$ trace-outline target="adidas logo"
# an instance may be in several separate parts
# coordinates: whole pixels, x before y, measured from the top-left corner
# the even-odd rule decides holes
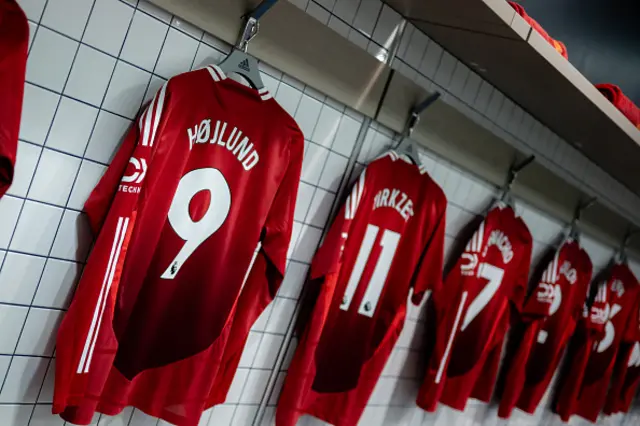
[[[248,72],[250,71],[250,67],[248,59],[244,59],[243,61],[238,64],[238,67]]]

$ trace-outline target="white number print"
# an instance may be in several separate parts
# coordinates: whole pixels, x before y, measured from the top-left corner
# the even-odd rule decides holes
[[[194,170],[184,175],[180,180],[169,210],[168,219],[170,224],[178,236],[186,242],[161,276],[164,279],[174,279],[186,261],[203,242],[220,228],[228,216],[231,205],[231,194],[229,186],[225,178],[219,170],[212,168],[204,168]],[[209,190],[211,201],[203,217],[196,222],[192,218],[189,211],[189,205],[194,196],[204,190]]]
[[[488,283],[484,287],[470,304],[467,310],[460,329],[463,332],[470,323],[471,323],[491,300],[500,286],[504,275],[504,270],[502,269],[487,263],[481,263],[478,268],[477,275],[480,278],[487,279]]]
[[[614,341],[615,335],[615,328],[611,320],[612,320],[615,315],[621,311],[622,307],[618,304],[614,304],[609,310],[609,304],[606,305],[607,316],[608,320],[605,325],[605,334],[604,338],[597,343],[597,352],[601,353],[608,349]]]
[[[361,302],[357,313],[368,317],[372,317],[375,311],[400,239],[400,234],[396,232],[388,230],[384,230],[380,242],[382,249],[371,277],[367,285],[366,290]],[[379,227],[374,225],[369,224],[366,231],[344,294],[340,308],[347,312],[363,272],[368,261],[379,231]]]

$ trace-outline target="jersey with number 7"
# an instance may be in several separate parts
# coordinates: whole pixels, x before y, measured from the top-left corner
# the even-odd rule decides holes
[[[84,207],[98,237],[71,305],[58,334],[54,411],[73,423],[88,424],[96,410],[113,416],[129,404],[173,424],[189,426],[198,424],[202,411],[217,402],[210,397],[237,310],[237,300],[254,259],[257,272],[252,274],[252,288],[258,289],[261,302],[273,297],[283,278],[302,160],[304,138],[295,122],[266,91],[255,91],[226,77],[218,67],[211,66],[170,78],[134,124],[117,155]],[[254,253],[259,242],[262,247],[254,258]]]
[[[295,426],[299,416],[308,413],[337,426],[351,426],[357,424],[403,326],[409,292],[413,287],[413,303],[419,303],[427,289],[436,289],[441,285],[446,202],[443,192],[425,171],[391,151],[367,166],[357,181],[313,261],[310,284],[320,286],[314,311],[293,359],[278,406],[276,421],[277,426]]]
[[[532,237],[524,222],[510,207],[498,206],[491,210],[475,232],[455,266],[448,275],[442,290],[433,296],[437,323],[436,341],[423,384],[418,395],[417,404],[428,411],[434,411],[439,401],[457,410],[463,410],[469,396],[488,402],[492,394],[502,350],[504,338],[509,326],[509,313],[512,306],[520,312],[526,293],[532,246]]]

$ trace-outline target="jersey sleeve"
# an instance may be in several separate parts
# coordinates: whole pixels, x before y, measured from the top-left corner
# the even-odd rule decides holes
[[[316,279],[339,270],[345,243],[349,235],[350,229],[359,207],[363,195],[367,189],[367,183],[371,175],[373,163],[362,171],[359,177],[354,184],[350,193],[332,224],[326,237],[313,259],[311,269],[311,278]]]
[[[57,344],[58,361],[56,368],[56,380],[54,400],[54,410],[63,410],[67,402],[58,399],[70,394],[83,394],[86,390],[88,373],[102,320],[112,318],[115,298],[118,292],[123,265],[125,261],[129,241],[136,223],[136,216],[141,204],[140,192],[144,189],[144,179],[149,167],[153,167],[152,160],[156,147],[156,136],[162,133],[168,114],[167,102],[170,96],[167,83],[163,86],[149,106],[144,111],[136,125],[131,128],[126,141],[116,159],[87,201],[86,207],[95,229],[99,231],[96,242],[86,265],[72,304],[59,329]],[[77,324],[87,325],[81,328]]]
[[[15,1],[2,1],[0,5],[0,124],[0,197],[4,194],[12,183],[16,158],[16,153],[19,134],[25,78],[29,32],[27,20],[24,14]]]
[[[427,289],[437,293],[442,287],[444,246],[446,219],[446,202],[445,205],[435,223],[430,229],[432,230],[431,234],[428,238],[416,272],[412,284],[413,289],[412,302],[416,305],[420,304]]]
[[[623,335],[623,341],[629,343],[633,343],[640,340],[640,300],[637,299],[634,304],[633,309],[630,316]]]
[[[114,200],[116,194],[121,184],[126,184],[127,188],[141,185],[151,161],[156,136],[162,128],[160,119],[167,104],[167,83],[161,88],[152,101],[142,112],[137,121],[133,123],[111,163],[85,203],[84,210],[87,214],[91,228],[94,234],[98,234]],[[137,194],[125,192],[127,199],[137,200]]]

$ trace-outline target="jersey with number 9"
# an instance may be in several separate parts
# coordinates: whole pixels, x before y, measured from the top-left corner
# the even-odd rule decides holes
[[[293,359],[279,403],[276,422],[280,426],[294,426],[301,413],[309,413],[334,425],[347,426],[356,424],[379,377],[403,326],[409,292],[413,288],[413,303],[419,303],[427,289],[437,289],[441,285],[446,202],[443,192],[424,170],[391,150],[367,166],[358,179],[312,263],[311,284],[318,286],[318,296],[313,313]]]
[[[237,301],[254,258],[255,273],[250,274],[255,304],[240,314],[246,319],[255,318],[276,292],[283,278],[302,161],[304,139],[294,120],[263,90],[259,92],[227,78],[217,66],[212,66],[173,77],[162,88],[133,125],[116,156],[84,207],[98,237],[72,304],[59,331],[54,410],[73,423],[89,423],[95,410],[114,415],[129,404],[173,424],[197,425],[202,411],[218,401],[211,395],[237,310]],[[260,241],[261,249],[253,256]],[[242,335],[234,341],[244,342]]]
[[[435,345],[417,401],[418,405],[432,412],[440,401],[456,409],[463,410],[469,397],[487,401],[491,396],[501,355],[504,337],[508,328],[510,307],[521,310],[526,293],[532,245],[532,237],[523,220],[509,207],[500,205],[492,209],[481,223],[454,267],[448,275],[442,290],[434,295],[437,333],[435,337]]]

